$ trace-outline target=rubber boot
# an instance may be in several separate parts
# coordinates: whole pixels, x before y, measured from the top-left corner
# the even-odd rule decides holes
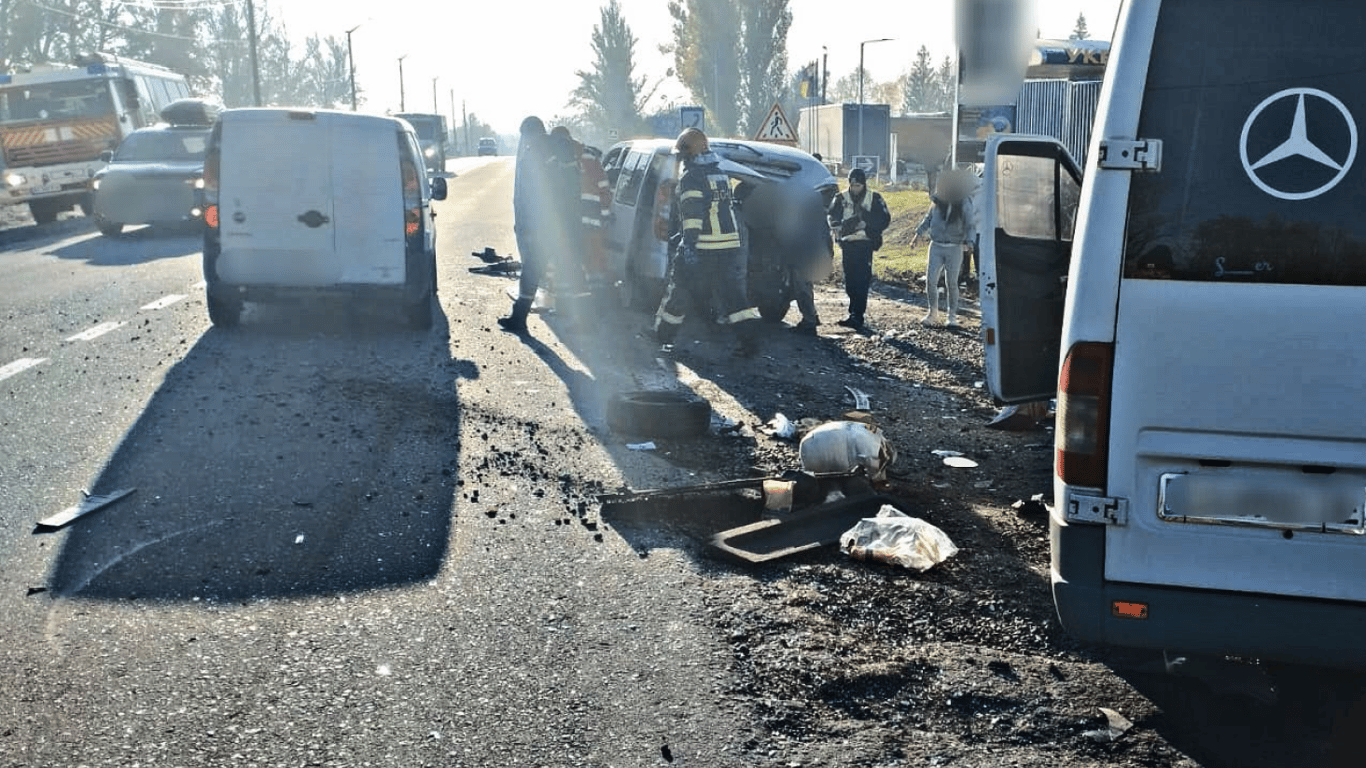
[[[520,298],[514,302],[510,316],[499,318],[498,322],[503,330],[521,335],[528,334],[526,320],[531,308],[532,300]]]

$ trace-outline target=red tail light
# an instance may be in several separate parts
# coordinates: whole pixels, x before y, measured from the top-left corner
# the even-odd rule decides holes
[[[218,228],[219,224],[219,208],[217,204],[206,205],[203,216],[205,225],[211,228]]]
[[[403,134],[400,133],[401,174],[403,190],[403,203],[405,223],[405,235],[410,237],[419,234],[422,225],[421,218],[421,192],[420,179],[417,168],[403,151]]]
[[[1087,342],[1076,345],[1069,350],[1062,368],[1058,388],[1055,474],[1067,484],[1104,489],[1108,459],[1108,439],[1113,367],[1113,347],[1109,344]]]

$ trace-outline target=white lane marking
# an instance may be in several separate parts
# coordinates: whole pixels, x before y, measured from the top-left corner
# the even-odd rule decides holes
[[[171,294],[139,308],[142,311],[146,311],[162,309],[186,298],[186,295],[176,294]]]
[[[30,368],[37,366],[48,361],[48,358],[21,358],[0,368],[0,380],[3,380]]]
[[[124,322],[116,322],[112,321],[97,325],[83,332],[67,338],[66,342],[83,341],[89,341],[116,329],[125,324]]]

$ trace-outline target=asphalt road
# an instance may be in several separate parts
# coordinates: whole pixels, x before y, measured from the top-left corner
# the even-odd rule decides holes
[[[490,246],[511,254],[511,158],[453,160],[449,199],[437,205],[441,313],[432,332],[414,333],[383,311],[251,306],[238,330],[213,328],[206,312],[196,236],[136,229],[109,240],[75,222],[11,233],[0,245],[0,399],[0,748],[1,766],[163,765],[610,766],[765,764],[744,710],[717,693],[730,653],[703,615],[695,565],[663,532],[624,534],[596,519],[588,501],[601,489],[681,481],[681,470],[602,435],[603,402],[615,390],[669,382],[630,330],[570,350],[536,317],[537,341],[526,345],[495,329],[511,280],[469,274],[470,252]],[[93,495],[128,489],[132,495],[51,532],[34,524]]]

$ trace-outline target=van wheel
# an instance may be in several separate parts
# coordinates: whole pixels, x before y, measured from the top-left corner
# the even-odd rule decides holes
[[[665,438],[670,437],[691,437],[704,434],[710,425],[711,407],[708,401],[691,392],[669,391],[636,391],[617,394],[609,402],[607,408],[607,424],[613,431],[631,435]]]
[[[230,298],[217,294],[211,287],[207,293],[208,314],[212,323],[217,326],[225,328],[231,328],[239,325],[243,305],[240,299]]]
[[[413,329],[422,331],[429,330],[433,325],[432,313],[433,295],[427,294],[424,298],[405,308],[406,320],[408,326]]]

